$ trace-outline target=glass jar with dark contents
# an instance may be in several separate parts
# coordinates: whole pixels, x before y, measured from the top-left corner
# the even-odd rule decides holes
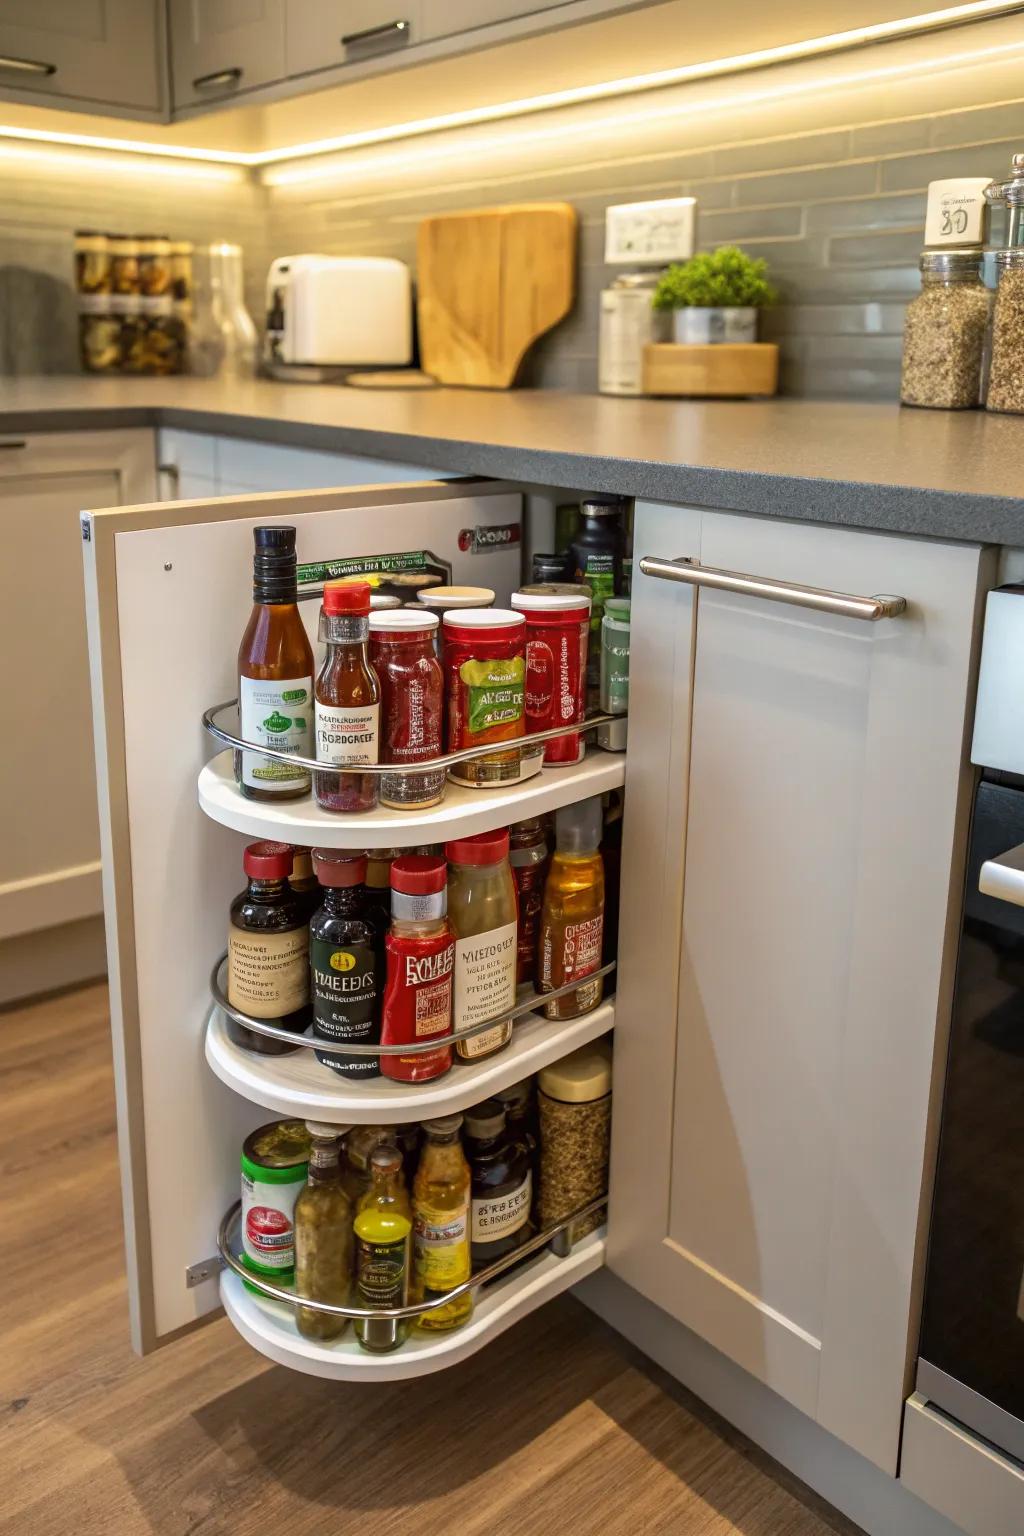
[[[227,996],[230,1004],[243,1014],[295,1033],[303,1033],[311,1018],[309,967],[309,930],[302,904],[287,884],[294,860],[290,845],[260,841],[246,847],[242,864],[249,883],[230,905]],[[234,1043],[257,1054],[279,1055],[298,1048],[245,1028],[228,1016],[227,1032]]]
[[[524,1140],[508,1135],[505,1107],[497,1099],[489,1099],[466,1111],[464,1121],[465,1151],[471,1174],[471,1252],[473,1271],[478,1271],[522,1245],[531,1236],[532,1172],[529,1150]]]

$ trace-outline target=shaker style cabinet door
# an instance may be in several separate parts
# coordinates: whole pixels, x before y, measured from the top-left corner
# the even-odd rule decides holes
[[[171,53],[172,99],[174,109],[219,101],[279,79],[285,75],[285,0],[169,0],[168,15]],[[320,10],[320,5],[310,5],[309,9]]]
[[[157,0],[5,0],[0,0],[0,92],[31,92],[43,97],[64,97],[157,113],[162,106]]]
[[[707,567],[847,593],[904,595],[906,612],[874,622],[636,573],[633,591],[633,670],[624,851],[609,1264],[622,1278],[867,1458],[895,1474],[912,1337],[922,1191],[927,1184],[933,1066],[942,1053],[970,780],[963,750],[980,591],[989,566],[982,549],[706,511],[700,516],[699,563]],[[640,505],[635,526],[636,557],[694,555],[693,512]]]
[[[293,76],[399,53],[423,40],[421,25],[422,0],[325,0],[313,5],[307,0],[287,0],[287,74]]]

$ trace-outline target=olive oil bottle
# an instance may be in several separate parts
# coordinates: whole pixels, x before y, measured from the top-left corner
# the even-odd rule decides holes
[[[538,991],[544,993],[584,978],[601,967],[605,898],[604,867],[599,847],[602,833],[602,805],[600,796],[560,809],[556,814],[556,847],[545,885],[539,938]],[[603,978],[597,977],[545,1005],[545,1017],[554,1020],[573,1019],[596,1008],[603,997]]]
[[[463,1116],[457,1114],[423,1122],[424,1141],[414,1184],[414,1259],[411,1297],[417,1303],[444,1294],[470,1278],[471,1268],[469,1220],[472,1177],[458,1138]],[[452,1330],[467,1322],[473,1312],[473,1293],[467,1290],[456,1299],[415,1318],[416,1329],[427,1333]]]
[[[409,1296],[411,1253],[412,1211],[404,1179],[401,1152],[392,1145],[379,1145],[370,1156],[371,1187],[360,1200],[354,1226],[356,1245],[356,1280],[357,1302],[360,1307],[388,1309],[407,1305]],[[400,1346],[409,1334],[409,1320],[383,1317],[356,1320],[355,1331],[359,1344],[369,1352],[385,1353]]]
[[[345,1306],[350,1304],[352,1265],[352,1204],[340,1178],[341,1138],[351,1127],[306,1122],[312,1138],[307,1183],[296,1200],[294,1216],[295,1242],[295,1293],[307,1299]],[[297,1329],[304,1338],[323,1341],[340,1337],[347,1325],[347,1318],[300,1306],[296,1310]]]

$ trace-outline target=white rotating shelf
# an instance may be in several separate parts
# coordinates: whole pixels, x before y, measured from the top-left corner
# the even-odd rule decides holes
[[[608,1001],[579,1019],[550,1022],[538,1014],[526,1014],[516,1022],[509,1045],[500,1052],[476,1062],[457,1059],[445,1076],[422,1084],[397,1083],[382,1076],[359,1083],[339,1077],[318,1062],[313,1052],[305,1048],[284,1056],[262,1056],[235,1045],[228,1036],[225,1017],[218,1007],[213,1007],[206,1028],[205,1055],[214,1073],[238,1094],[270,1110],[290,1117],[344,1124],[389,1124],[420,1120],[464,1110],[614,1028],[614,1001]]]
[[[213,820],[252,837],[294,844],[366,849],[435,843],[499,828],[620,787],[625,783],[625,755],[591,747],[580,764],[546,767],[523,783],[478,790],[448,782],[443,803],[424,809],[379,809],[362,815],[337,814],[320,809],[312,795],[279,804],[248,799],[240,793],[234,778],[232,751],[224,751],[208,763],[199,774],[198,795],[201,808]]]
[[[520,1319],[601,1267],[605,1259],[604,1228],[583,1238],[564,1259],[549,1251],[491,1284],[477,1300],[471,1320],[458,1330],[433,1336],[414,1334],[393,1353],[375,1355],[360,1349],[350,1326],[340,1339],[326,1343],[306,1339],[298,1333],[292,1307],[248,1292],[239,1276],[227,1268],[220,1276],[221,1301],[232,1324],[253,1348],[277,1363],[314,1376],[347,1381],[395,1381],[425,1375],[449,1366],[473,1354]]]

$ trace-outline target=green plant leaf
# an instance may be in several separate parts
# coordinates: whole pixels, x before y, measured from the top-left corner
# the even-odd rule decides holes
[[[712,252],[699,253],[685,262],[670,264],[659,280],[652,298],[652,306],[660,311],[692,307],[765,307],[776,302],[777,294],[767,276],[767,264],[763,258],[753,258],[736,246],[723,246]]]

